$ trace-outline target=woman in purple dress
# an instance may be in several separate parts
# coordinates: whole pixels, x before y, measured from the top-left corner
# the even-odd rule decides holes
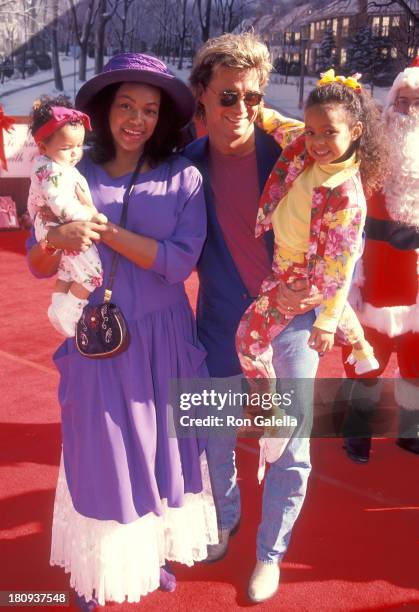
[[[172,153],[183,127],[191,120],[194,110],[193,98],[185,84],[171,75],[161,61],[146,55],[125,53],[111,59],[104,71],[87,82],[77,94],[76,107],[90,114],[96,140],[79,167],[88,182],[96,208],[107,216],[109,223],[74,222],[51,228],[44,245],[33,245],[28,259],[36,275],[47,275],[56,271],[61,249],[82,251],[96,241],[104,269],[104,284],[91,295],[90,303],[102,303],[114,250],[121,254],[111,297],[119,305],[127,321],[131,340],[128,349],[116,357],[94,361],[78,354],[73,337],[66,340],[53,356],[60,374],[59,396],[62,418],[63,452],[54,507],[51,564],[64,567],[78,596],[79,607],[92,608],[97,600],[102,606],[106,600],[135,602],[160,585],[172,591],[175,580],[164,568],[167,559],[189,564],[207,557],[207,544],[217,542],[217,526],[202,444],[196,437],[177,438],[170,434],[170,379],[206,377],[205,354],[197,339],[194,320],[183,285],[200,255],[206,232],[205,209],[201,175],[186,159]],[[126,230],[118,226],[123,196],[140,155],[146,158],[129,199]]]

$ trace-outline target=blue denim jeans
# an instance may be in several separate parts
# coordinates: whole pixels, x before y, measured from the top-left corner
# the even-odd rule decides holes
[[[293,527],[304,502],[309,474],[311,469],[309,445],[309,431],[311,427],[314,379],[318,365],[318,354],[308,346],[308,340],[315,318],[314,310],[294,318],[282,332],[273,341],[273,364],[278,379],[305,379],[299,383],[291,380],[278,382],[281,392],[292,386],[297,386],[296,401],[293,402],[291,413],[296,416],[298,425],[281,457],[274,463],[270,465],[265,481],[262,506],[262,519],[258,529],[256,551],[258,560],[268,563],[277,563],[281,561],[287,549]],[[231,529],[240,519],[240,493],[237,483],[237,472],[235,464],[235,449],[237,434],[232,430],[231,435],[208,437],[207,458],[220,529]],[[232,388],[241,386],[240,377],[230,378]],[[255,479],[257,467],[255,463]]]

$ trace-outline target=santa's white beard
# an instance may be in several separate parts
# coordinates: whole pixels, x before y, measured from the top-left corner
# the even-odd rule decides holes
[[[388,174],[385,181],[384,189],[387,210],[393,220],[419,227],[419,117],[407,116],[392,112],[388,127],[391,146],[391,150]]]

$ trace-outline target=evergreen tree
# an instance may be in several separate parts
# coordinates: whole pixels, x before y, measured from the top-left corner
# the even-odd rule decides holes
[[[319,68],[320,71],[324,71],[335,66],[335,50],[336,46],[332,28],[328,27],[325,31],[320,45],[318,60]]]
[[[379,36],[374,36],[369,26],[363,26],[356,34],[348,48],[347,57],[347,72],[351,74],[358,72],[362,74],[364,83],[372,80],[374,76],[384,71],[389,67],[391,42],[387,39]]]
[[[372,38],[372,33],[369,26],[364,26],[356,33],[347,51],[347,70],[349,74],[359,72],[365,77],[370,74],[371,65],[374,60],[375,51]]]

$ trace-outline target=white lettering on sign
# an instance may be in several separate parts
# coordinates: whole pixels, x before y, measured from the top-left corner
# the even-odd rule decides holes
[[[38,153],[38,149],[32,137],[27,124],[13,124],[13,129],[9,132],[3,131],[4,145],[6,159],[8,167],[7,171],[0,167],[0,174],[3,178],[20,177],[30,177],[32,167],[34,158]]]

